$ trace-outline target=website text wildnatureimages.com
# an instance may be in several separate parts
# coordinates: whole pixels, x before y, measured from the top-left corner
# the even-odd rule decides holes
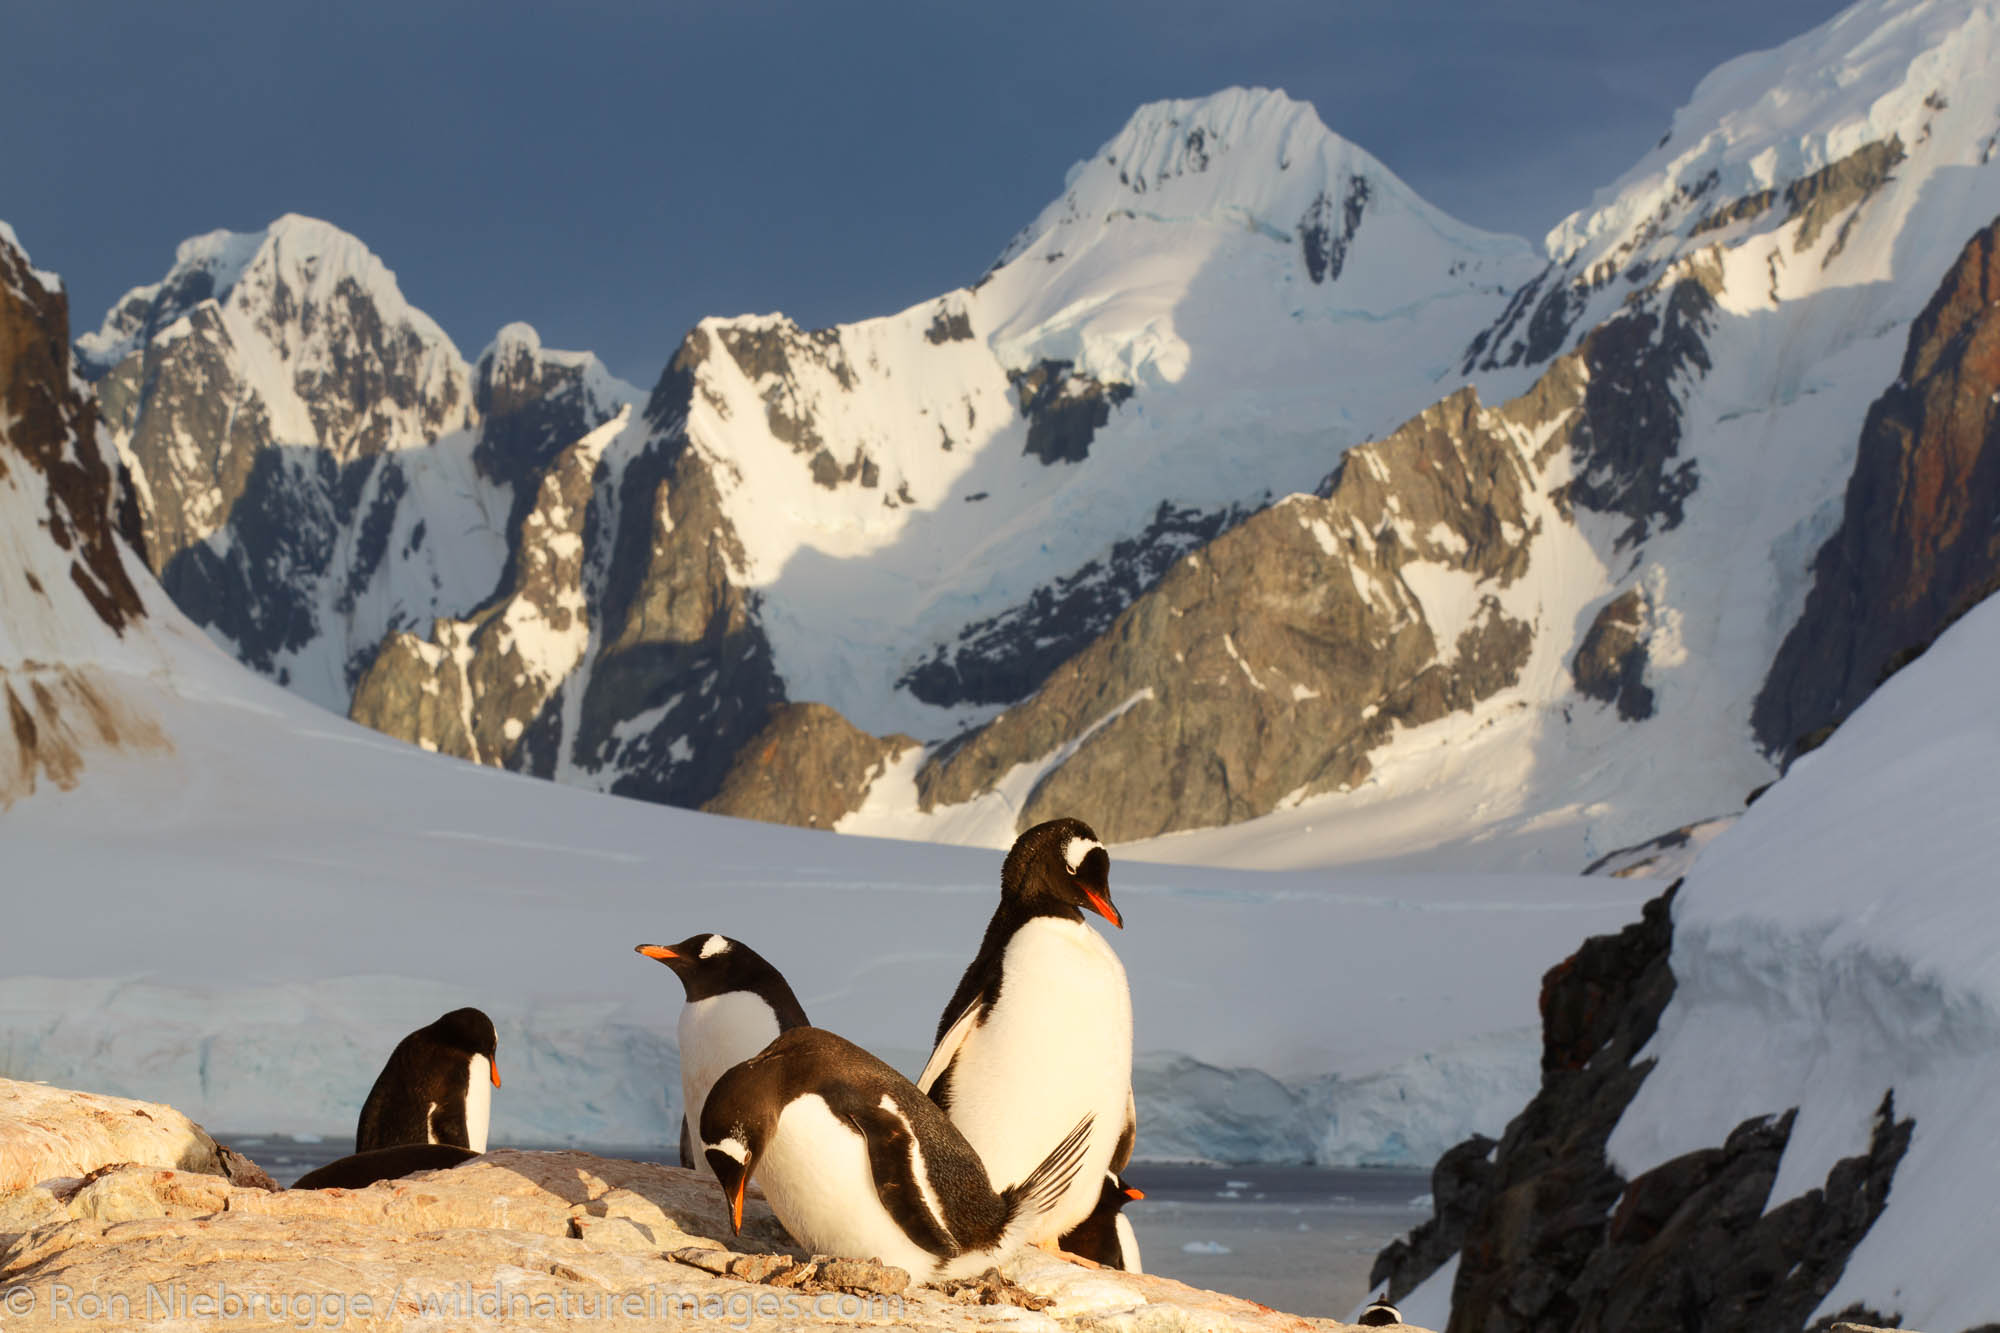
[[[277,1291],[241,1288],[224,1283],[203,1286],[172,1282],[146,1284],[138,1290],[79,1288],[59,1283],[13,1286],[0,1293],[0,1330],[8,1319],[41,1314],[47,1319],[121,1326],[166,1321],[210,1320],[235,1325],[333,1330],[399,1312],[412,1317],[496,1321],[528,1318],[572,1320],[680,1320],[743,1327],[757,1320],[900,1320],[904,1314],[903,1297],[882,1294],[804,1293],[766,1289],[697,1294],[651,1284],[623,1292],[559,1287],[528,1290],[466,1282],[425,1290],[399,1285],[393,1292]]]

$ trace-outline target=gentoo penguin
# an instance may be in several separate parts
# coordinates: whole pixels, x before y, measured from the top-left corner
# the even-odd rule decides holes
[[[978,1156],[935,1104],[886,1064],[853,1044],[821,1029],[799,1026],[780,1035],[762,1053],[728,1070],[713,1086],[698,1126],[706,1157],[729,1202],[733,1226],[740,1229],[745,1187],[754,1175],[785,1229],[809,1252],[876,1260],[905,1269],[921,1282],[980,1274],[1019,1249],[1073,1182],[1091,1127],[1088,1116],[1058,1138],[1019,1183],[996,1193]]]
[[[684,1109],[680,1139],[681,1165],[693,1169],[698,1160],[693,1150],[691,1128],[699,1125],[703,1103],[716,1079],[730,1067],[758,1053],[783,1031],[808,1025],[807,1016],[782,975],[760,955],[737,940],[715,934],[701,934],[669,946],[641,944],[635,950],[667,965],[683,983],[686,999],[677,1028]]]
[[[435,1022],[408,1035],[398,1044],[375,1082],[362,1108],[356,1132],[356,1152],[411,1144],[449,1144],[483,1154],[487,1144],[492,1089],[502,1085],[496,1061],[497,1036],[490,1018],[478,1009],[467,1007],[445,1014]]]
[[[1363,1326],[1389,1326],[1402,1324],[1403,1320],[1399,1310],[1388,1302],[1385,1298],[1376,1298],[1356,1319],[1356,1324]]]
[[[1115,952],[1084,919],[1085,908],[1123,928],[1108,888],[1108,854],[1087,824],[1058,818],[1021,833],[1002,865],[1001,899],[979,948],[939,1022],[935,1048],[917,1081],[973,1145],[995,1182],[1020,1182],[1067,1129],[1088,1116],[1094,1125],[1081,1169],[1031,1240],[1048,1248],[1093,1212],[1105,1172],[1123,1168],[1130,1156],[1135,1123],[1131,1086],[1132,1014],[1126,974]]]
[[[1097,1203],[1090,1215],[1075,1228],[1061,1236],[1058,1246],[1062,1251],[1095,1262],[1104,1267],[1138,1273],[1144,1272],[1135,1234],[1130,1221],[1123,1212],[1126,1203],[1145,1198],[1143,1191],[1126,1185],[1118,1173],[1113,1171],[1106,1174]]]
[[[293,1185],[292,1189],[363,1188],[377,1181],[400,1178],[417,1172],[451,1168],[480,1155],[469,1149],[441,1143],[437,1144],[409,1144],[360,1152],[335,1160],[301,1176]]]

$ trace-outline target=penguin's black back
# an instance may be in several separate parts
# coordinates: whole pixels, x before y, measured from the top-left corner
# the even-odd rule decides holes
[[[356,1153],[319,1167],[303,1176],[293,1184],[292,1189],[363,1188],[378,1181],[399,1178],[422,1171],[451,1168],[481,1155],[452,1144],[408,1144]]]
[[[493,1059],[497,1041],[490,1018],[474,1007],[454,1011],[404,1038],[395,1049],[371,1089],[357,1122],[356,1153],[406,1145],[442,1144],[471,1149],[467,1112],[471,1058],[477,1054]]]

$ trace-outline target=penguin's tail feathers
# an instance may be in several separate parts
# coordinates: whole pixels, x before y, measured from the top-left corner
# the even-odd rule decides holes
[[[1094,1114],[1086,1114],[1073,1129],[1028,1176],[1004,1192],[1008,1208],[1009,1230],[1023,1225],[1028,1230],[1057,1207],[1077,1176],[1087,1149],[1095,1118]]]

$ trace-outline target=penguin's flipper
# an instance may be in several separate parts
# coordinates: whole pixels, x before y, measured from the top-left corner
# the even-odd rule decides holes
[[[428,1118],[428,1133],[430,1143],[470,1149],[470,1136],[464,1100],[460,1099],[451,1105],[432,1104]]]
[[[961,1247],[951,1235],[928,1180],[919,1177],[916,1139],[909,1123],[898,1111],[880,1105],[851,1108],[846,1116],[865,1140],[878,1198],[894,1220],[917,1246],[943,1259],[959,1255]]]
[[[1122,1172],[1129,1164],[1136,1137],[1136,1102],[1133,1093],[1128,1089],[1127,1109],[1123,1129],[1114,1150],[1109,1169],[1114,1173]]]
[[[1040,1217],[1057,1207],[1075,1178],[1089,1144],[1090,1133],[1095,1121],[1095,1114],[1086,1114],[1066,1138],[1054,1148],[1028,1176],[1004,1192],[1003,1197],[1010,1204],[1010,1218],[1026,1213]]]
[[[680,1163],[683,1168],[694,1169],[696,1165],[692,1150],[692,1144],[689,1123],[684,1113],[681,1123],[679,1142]]]
[[[948,1087],[941,1089],[935,1087],[945,1075],[966,1039],[982,1020],[988,1007],[983,996],[975,996],[942,1034],[915,1085],[941,1106],[948,1106]]]

